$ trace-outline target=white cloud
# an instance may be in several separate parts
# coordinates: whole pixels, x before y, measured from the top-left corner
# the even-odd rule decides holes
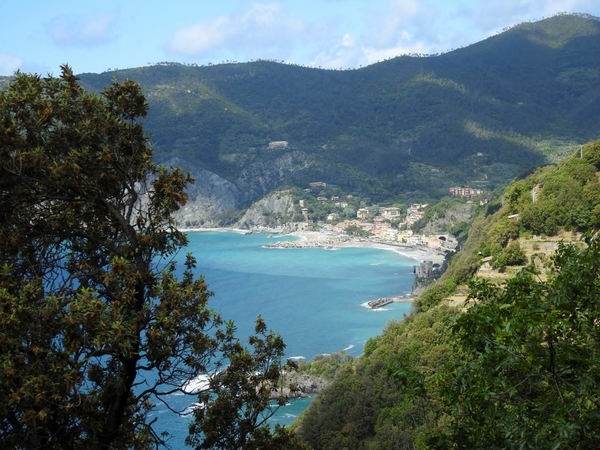
[[[251,3],[230,14],[198,22],[188,27],[176,30],[166,48],[168,54],[206,61],[213,58],[245,61],[256,58],[272,58],[327,68],[347,68],[363,66],[404,54],[435,54],[472,44],[491,36],[505,27],[536,18],[548,17],[562,11],[589,11],[596,0],[464,0],[452,3],[444,0],[388,0],[373,4],[373,8],[361,8],[361,23],[365,28],[359,31],[344,22],[344,14],[326,13],[318,20],[290,16],[284,8],[285,1],[281,0],[277,3]],[[328,0],[328,2],[339,2],[342,9],[343,0]]]
[[[434,53],[439,45],[439,37],[436,33],[435,20],[437,16],[434,9],[426,4],[415,0],[389,0],[384,9],[374,12],[372,16],[364,18],[370,26],[364,35],[351,37],[347,34],[332,45],[323,48],[310,64],[330,68],[346,68],[364,66],[403,54],[424,53]]]
[[[47,30],[54,42],[60,45],[85,45],[83,46],[103,44],[109,42],[117,16],[113,13],[108,14],[104,14],[89,18],[60,17],[52,20],[47,26]]]
[[[468,16],[472,22],[473,26],[479,28],[488,36],[498,32],[507,27],[513,26],[528,21],[535,21],[550,17],[559,13],[566,12],[576,12],[585,13],[594,10],[596,5],[597,0],[488,0],[488,1],[480,3],[469,12]]]
[[[222,16],[209,23],[201,24],[197,24],[191,27],[181,29],[176,31],[169,45],[169,49],[175,53],[190,55],[198,54],[222,44],[231,34],[231,22],[229,18]]]
[[[407,29],[414,27],[415,18],[417,18],[422,7],[416,0],[409,0],[405,1],[399,0],[390,0],[385,9],[375,14],[371,21],[371,32],[370,41],[378,46],[384,46],[395,45],[402,34],[405,34]]]
[[[294,41],[309,30],[302,20],[287,16],[279,4],[262,4],[254,3],[246,9],[228,16],[222,16],[193,25],[176,31],[167,46],[169,52],[176,54],[192,56],[206,56],[206,54],[227,52],[234,53],[254,53],[254,57],[263,57],[276,53],[280,55],[289,54],[294,46]]]
[[[19,58],[12,55],[6,54],[0,54],[0,75],[9,76],[13,74],[16,70],[21,68],[24,62]]]
[[[339,42],[331,46],[327,46],[320,52],[309,62],[309,66],[333,69],[344,69],[360,65],[363,58],[362,50],[353,36],[347,33],[343,36]]]

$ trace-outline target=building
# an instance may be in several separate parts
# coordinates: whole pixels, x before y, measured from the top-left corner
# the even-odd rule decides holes
[[[388,241],[397,241],[398,239],[398,234],[399,234],[398,230],[392,228],[388,228],[390,229],[385,230],[384,239]]]
[[[382,208],[381,211],[381,216],[385,219],[393,220],[395,219],[399,219],[400,217],[401,212],[400,208],[393,207],[390,207],[386,208]]]
[[[273,141],[268,144],[268,148],[270,149],[274,149],[287,148],[289,144],[288,141]]]
[[[457,187],[450,187],[449,190],[450,195],[468,199],[468,200],[472,200],[476,196],[484,192],[480,189],[469,188]]]
[[[434,278],[440,276],[442,272],[442,269],[440,265],[431,261],[424,261],[417,265],[413,266],[413,270],[417,278]]]
[[[301,211],[305,221],[308,221],[309,217],[309,212],[308,208],[302,208]]]
[[[364,208],[361,208],[357,210],[357,218],[361,219],[365,219],[369,218],[370,214],[368,209]]]

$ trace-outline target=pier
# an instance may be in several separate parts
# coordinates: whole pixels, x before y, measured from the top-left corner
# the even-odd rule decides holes
[[[367,302],[367,306],[373,309],[379,308],[394,302],[411,302],[413,299],[413,297],[409,295],[405,295],[407,296],[390,297],[378,298],[378,299]]]

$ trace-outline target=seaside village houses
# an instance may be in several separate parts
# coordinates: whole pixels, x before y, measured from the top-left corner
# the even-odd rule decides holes
[[[356,210],[356,219],[348,219],[340,221],[340,212],[330,211],[326,217],[327,223],[321,224],[321,231],[339,234],[345,234],[349,228],[359,229],[369,233],[370,239],[393,245],[415,247],[442,252],[455,251],[458,243],[454,237],[448,234],[420,235],[414,233],[412,229],[415,223],[421,219],[424,215],[427,204],[419,204],[415,203],[408,207],[405,214],[399,207],[382,207],[377,210],[371,207],[363,207]],[[334,195],[329,198],[322,192],[315,199],[322,204],[327,204],[331,202],[332,206],[342,209],[348,206],[348,202],[341,200],[339,195]],[[299,207],[306,226],[311,221],[308,205],[305,200],[299,200]],[[313,181],[305,191],[310,192],[317,189],[323,189],[327,187],[327,183],[320,181]],[[480,190],[468,190],[464,188],[455,188],[455,193],[459,195],[478,195]],[[352,195],[347,195],[346,200],[352,199]],[[277,141],[270,144],[278,144]]]
[[[359,228],[371,234],[371,238],[390,244],[395,244],[401,246],[419,247],[439,251],[455,251],[457,244],[456,238],[448,234],[420,235],[413,233],[412,227],[419,219],[423,217],[426,204],[414,204],[408,208],[403,218],[401,208],[393,207],[380,208],[379,212],[374,217],[372,211],[367,208],[361,208],[356,211],[356,220],[346,220],[333,224],[325,224],[322,230],[340,234],[345,233],[349,227]],[[327,217],[327,221],[335,221],[339,219],[339,213],[330,213]],[[301,209],[306,220],[308,220],[308,211],[305,207]],[[397,221],[398,228],[392,227],[391,220]],[[300,206],[304,206],[303,201]]]

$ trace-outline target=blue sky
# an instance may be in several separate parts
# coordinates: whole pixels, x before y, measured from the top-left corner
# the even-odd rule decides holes
[[[76,73],[91,72],[100,73],[109,69],[139,67],[164,61],[203,64],[230,61],[242,62],[260,58],[326,68],[355,68],[406,53],[439,53],[480,41],[510,26],[526,21],[538,20],[562,12],[578,12],[600,16],[600,2],[596,0],[291,0],[175,0],[157,2],[152,0],[92,0],[75,2],[68,0],[1,0],[0,8],[0,75],[11,75],[16,69],[42,74],[57,73],[61,64],[69,64]]]

